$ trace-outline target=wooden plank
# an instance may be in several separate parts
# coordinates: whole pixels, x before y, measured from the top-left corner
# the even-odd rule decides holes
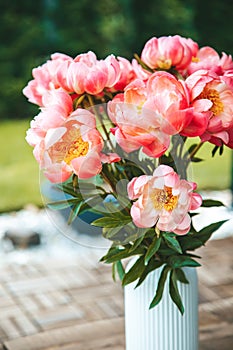
[[[111,334],[111,336],[118,336],[122,339],[124,332],[124,322],[123,318],[115,318],[117,319],[105,320],[97,321],[92,323],[77,325],[70,327],[61,328],[48,331],[29,336],[19,338],[10,340],[5,342],[4,345],[7,350],[43,350],[56,348],[70,344],[75,343],[80,344],[85,343],[88,339],[90,342],[105,339]]]
[[[199,350],[220,350],[218,349],[225,350],[230,350],[232,349],[233,339],[233,335],[231,336],[224,337],[222,338],[214,339],[214,341],[213,342],[208,340],[208,341],[201,342]]]
[[[85,269],[68,262],[57,262],[51,259],[51,265],[47,260],[40,264],[31,263],[29,270],[20,266],[7,265],[1,268],[0,281],[0,297],[1,301],[0,326],[0,336],[1,342],[5,341],[5,348],[0,343],[0,350],[112,350],[124,350],[123,294],[120,285],[112,282],[111,277],[111,269],[99,264],[97,268],[83,262]],[[233,238],[228,238],[224,240],[211,241],[196,254],[203,256],[201,262],[203,266],[199,270],[200,303],[199,307],[200,331],[200,350],[232,350],[233,338],[233,291],[232,256]],[[220,256],[218,251],[225,252]]]
[[[100,339],[86,339],[81,343],[79,342],[67,344],[66,345],[47,348],[46,350],[98,350],[123,350],[125,349],[124,338],[123,336],[119,336],[119,334],[113,335],[115,336],[110,335],[106,337],[104,337]]]

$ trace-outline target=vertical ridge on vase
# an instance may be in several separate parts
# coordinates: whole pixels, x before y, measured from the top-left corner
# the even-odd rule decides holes
[[[192,268],[183,268],[186,276],[190,283],[186,285],[178,282],[178,288],[186,311],[182,317],[176,306],[172,301],[169,294],[169,285],[168,281],[165,285],[162,301],[157,306],[149,311],[149,306],[155,294],[158,280],[162,269],[158,269],[150,273],[142,285],[135,289],[135,283],[125,286],[125,323],[126,345],[126,350],[198,350],[198,316],[197,279],[196,269]]]

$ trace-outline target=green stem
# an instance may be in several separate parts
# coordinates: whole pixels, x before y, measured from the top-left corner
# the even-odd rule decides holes
[[[137,61],[142,67],[144,69],[152,73],[154,73],[154,70],[152,69],[143,62],[139,56],[135,53],[134,56]]]
[[[203,144],[203,142],[200,142],[193,150],[189,155],[189,158],[187,159],[191,160],[196,154],[202,146]]]
[[[108,133],[104,123],[100,117],[100,116],[97,110],[92,97],[91,95],[87,94],[87,96],[90,106],[93,107],[95,114],[103,130],[107,140],[111,148],[114,149],[114,147],[111,141]]]
[[[105,181],[110,187],[113,193],[114,193],[116,192],[115,187],[115,186],[111,181],[107,175],[106,177],[106,173],[105,175],[104,171],[100,171],[102,172],[100,174]]]
[[[185,137],[183,137],[182,140],[183,141],[180,145],[179,156],[179,158],[182,158],[182,155],[184,147],[185,142],[187,138]]]
[[[78,97],[73,101],[74,109],[76,110],[80,104],[81,104],[85,97],[85,94],[82,95]]]

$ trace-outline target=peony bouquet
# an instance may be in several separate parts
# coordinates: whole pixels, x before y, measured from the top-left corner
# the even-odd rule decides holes
[[[72,57],[56,52],[46,63],[32,70],[33,78],[22,91],[29,101],[40,106],[40,112],[32,121],[26,137],[27,142],[34,148],[33,153],[44,174],[66,197],[53,205],[57,208],[70,207],[69,223],[88,210],[95,215],[91,224],[102,228],[103,236],[113,243],[101,260],[112,265],[113,277],[118,273],[123,286],[136,280],[138,287],[152,270],[163,267],[150,307],[157,305],[162,298],[165,281],[169,278],[170,296],[182,313],[184,309],[177,285],[178,281],[188,283],[182,268],[200,266],[194,251],[205,243],[224,221],[214,223],[197,231],[191,221],[200,206],[221,206],[221,201],[205,200],[196,192],[197,184],[188,180],[192,162],[202,161],[197,155],[199,148],[207,143],[213,144],[212,157],[218,152],[222,154],[225,147],[233,148],[233,62],[231,56],[224,53],[220,56],[212,47],[200,47],[191,39],[177,35],[150,39],[145,45],[140,55],[135,55],[131,62],[125,58],[110,55],[104,59],[98,59],[92,51]],[[135,255],[136,260],[130,270],[125,270],[124,260]]]

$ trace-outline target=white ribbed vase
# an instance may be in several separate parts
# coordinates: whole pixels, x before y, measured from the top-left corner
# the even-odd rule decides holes
[[[169,296],[169,284],[167,279],[162,300],[157,306],[149,311],[149,306],[155,294],[157,283],[162,269],[160,268],[150,273],[139,288],[134,289],[136,283],[132,283],[126,286],[124,290],[125,300],[125,322],[126,350],[198,350],[198,285],[196,268],[185,267],[183,270],[190,284],[178,283],[178,288],[184,305],[185,311],[183,317]]]

